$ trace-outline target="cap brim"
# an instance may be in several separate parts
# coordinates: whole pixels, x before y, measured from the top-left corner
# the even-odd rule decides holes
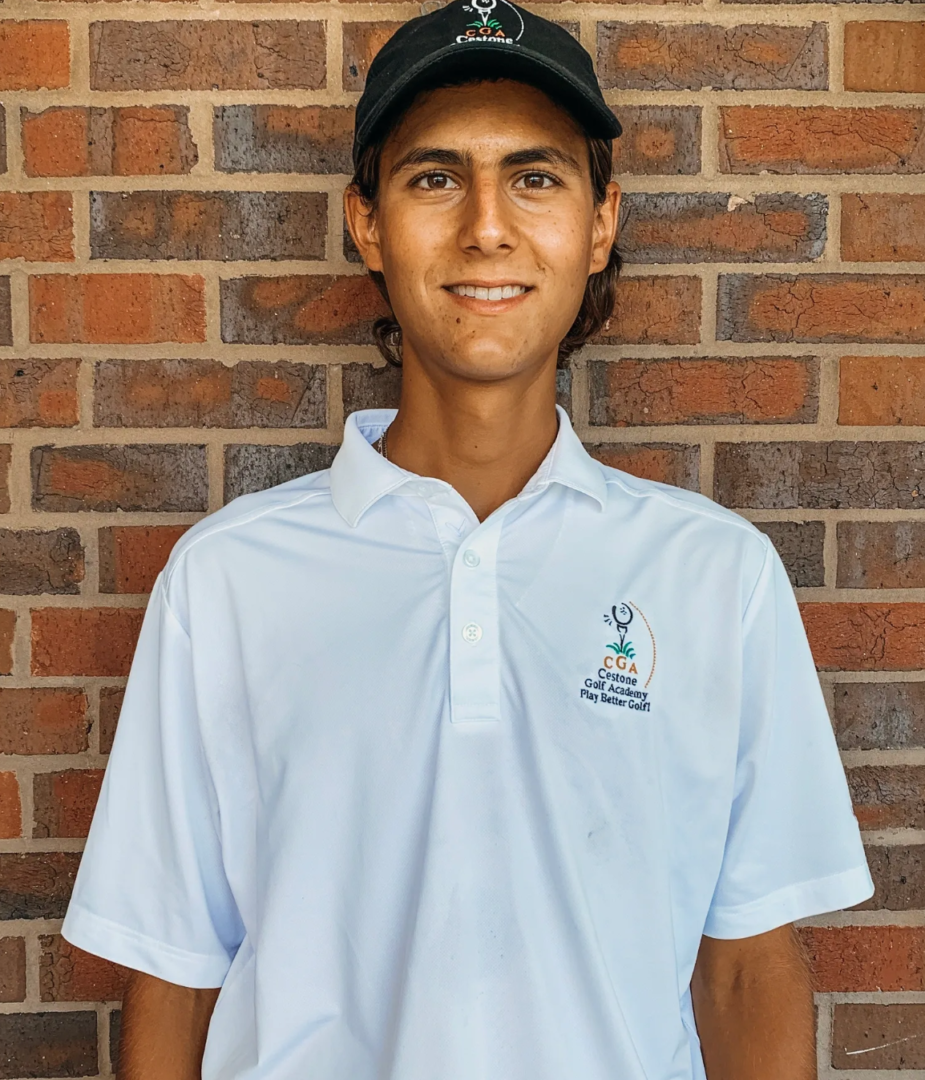
[[[435,73],[449,80],[464,74],[484,74],[489,77],[510,77],[537,87],[566,109],[587,134],[597,138],[612,139],[621,136],[622,126],[603,100],[592,98],[566,70],[547,57],[520,46],[475,39],[464,45],[452,44],[411,65],[391,83],[387,92],[381,95],[355,133],[354,156],[356,160],[358,150],[369,143],[382,123],[401,105],[407,102],[422,87],[432,82]]]

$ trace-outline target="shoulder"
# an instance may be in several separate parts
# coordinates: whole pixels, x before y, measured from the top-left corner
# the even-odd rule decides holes
[[[252,532],[269,528],[283,521],[291,512],[314,505],[330,507],[330,469],[313,472],[261,491],[237,497],[221,509],[200,520],[185,533],[174,547],[164,571],[165,586],[169,586],[170,580],[193,554],[212,557],[222,540],[245,537]]]
[[[672,533],[679,528],[686,527],[692,537],[697,536],[725,551],[731,548],[741,548],[762,561],[771,546],[767,536],[739,514],[720,505],[704,495],[660,482],[638,478],[613,467],[602,465],[611,505],[617,514],[626,514],[631,507],[645,511],[651,526],[657,533],[660,527]]]

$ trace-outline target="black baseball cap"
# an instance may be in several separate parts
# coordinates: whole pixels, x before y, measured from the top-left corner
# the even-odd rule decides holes
[[[508,0],[453,0],[445,6],[403,24],[376,55],[369,69],[364,92],[357,107],[353,156],[355,165],[363,149],[375,138],[383,122],[411,100],[419,89],[467,75],[511,78],[536,86],[569,111],[588,136],[613,140],[621,134],[621,125],[605,102],[588,52],[565,29],[546,19],[534,15]]]

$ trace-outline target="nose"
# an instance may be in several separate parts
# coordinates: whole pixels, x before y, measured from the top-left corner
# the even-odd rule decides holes
[[[475,177],[464,204],[459,241],[463,250],[485,254],[495,254],[513,250],[516,246],[516,227],[512,219],[512,209],[496,177],[490,176]]]

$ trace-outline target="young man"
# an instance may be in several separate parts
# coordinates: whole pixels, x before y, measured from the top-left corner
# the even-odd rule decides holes
[[[353,414],[332,468],[236,501],[186,534],[153,590],[109,768],[63,933],[71,942],[133,968],[124,1006],[121,1080],[577,1080],[810,1080],[815,1075],[812,997],[791,921],[864,900],[872,890],[848,793],[796,605],[779,559],[762,533],[704,498],[602,467],[587,455],[555,401],[557,361],[599,329],[612,307],[619,188],[609,181],[610,140],[619,133],[583,49],[564,31],[502,0],[459,0],[402,28],[374,62],[357,116],[356,180],[345,198],[351,235],[396,315],[379,329],[382,348],[404,368],[400,409]]]

